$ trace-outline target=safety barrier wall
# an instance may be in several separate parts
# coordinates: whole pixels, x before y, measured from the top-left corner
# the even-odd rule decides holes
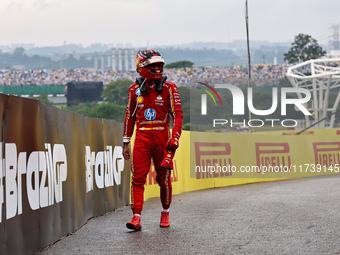
[[[130,166],[122,157],[122,139],[123,125],[112,121],[87,118],[43,104],[36,100],[0,94],[0,127],[1,131],[0,154],[0,254],[30,254],[43,248],[74,231],[84,224],[89,218],[100,215],[128,204],[129,199]]]
[[[309,130],[299,135],[294,135],[298,131],[260,132],[251,134],[247,133],[205,133],[184,131],[180,140],[180,146],[176,153],[174,160],[174,169],[172,173],[173,189],[173,194],[177,194],[182,192],[210,188],[258,182],[297,178],[307,177],[319,175],[338,174],[340,171],[340,129]],[[156,176],[155,171],[152,165],[150,171],[145,192],[145,198],[159,197],[159,188],[155,180]],[[196,172],[195,166],[209,166],[217,164],[233,166],[236,172]],[[272,166],[281,166],[285,167],[280,169],[289,170],[289,172],[271,172],[261,171],[262,168]],[[246,166],[252,167],[257,171],[252,173],[246,172],[240,172],[242,168],[244,171]]]
[[[107,120],[87,118],[46,105],[34,100],[0,94],[0,127],[1,131],[0,154],[0,254],[30,254],[45,247],[79,228],[90,218],[129,204],[130,180],[130,161],[122,160],[122,124]],[[317,175],[336,174],[340,161],[340,129],[310,130],[305,135],[294,136],[294,131],[287,131],[247,134],[206,133],[184,131],[180,140],[180,147],[176,153],[172,177],[174,194],[195,190],[264,181],[277,180],[283,178],[298,178]],[[241,166],[278,165],[293,165],[297,167],[297,173],[279,178],[271,173],[253,173],[244,175],[240,173],[194,173],[195,165],[214,165],[217,161],[234,166],[239,170]],[[156,177],[153,165],[148,176],[145,192],[145,199],[159,196],[159,188],[155,181]],[[305,164],[326,166],[319,172],[305,169]]]

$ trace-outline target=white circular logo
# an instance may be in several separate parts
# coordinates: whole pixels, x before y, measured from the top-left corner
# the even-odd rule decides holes
[[[137,88],[136,91],[136,95],[139,96],[141,95],[140,88]]]

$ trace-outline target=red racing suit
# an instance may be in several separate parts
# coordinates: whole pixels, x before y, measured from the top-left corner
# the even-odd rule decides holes
[[[171,114],[173,121],[172,137],[180,139],[183,119],[183,114],[178,90],[175,84],[167,81],[164,82],[162,90],[156,90],[156,85],[151,84],[151,80],[147,80],[143,86],[147,86],[147,93],[141,94],[140,84],[134,83],[129,87],[128,102],[124,125],[123,143],[129,142],[134,130],[135,122],[136,124],[136,130],[135,141],[132,156],[132,164],[131,168],[132,174],[131,197],[131,207],[134,214],[141,214],[144,200],[144,186],[147,175],[150,169],[151,159],[152,157],[157,175],[156,180],[160,188],[160,197],[163,208],[169,209],[172,197],[171,169],[167,169],[161,166],[167,141],[171,138],[169,123]]]

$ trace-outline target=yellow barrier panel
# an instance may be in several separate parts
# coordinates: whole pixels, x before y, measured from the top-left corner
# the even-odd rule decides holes
[[[309,129],[301,133],[300,135],[340,135],[340,128],[333,128],[329,129]],[[279,130],[281,131],[275,131],[259,132],[255,132],[252,134],[259,135],[294,135],[302,131],[303,130]]]
[[[281,135],[286,131],[266,132],[248,134],[195,132],[183,131],[180,141],[180,146],[176,153],[174,160],[174,169],[172,173],[173,194],[203,189],[258,182],[307,177],[318,175],[336,174],[340,172],[340,129],[309,130],[309,135]],[[145,199],[159,197],[159,188],[156,182],[156,173],[152,164],[145,188]],[[206,167],[231,167],[235,172],[228,171],[200,172],[196,171],[197,166]],[[249,170],[253,169],[252,172],[241,172],[242,167]],[[288,131],[292,133],[297,131]]]

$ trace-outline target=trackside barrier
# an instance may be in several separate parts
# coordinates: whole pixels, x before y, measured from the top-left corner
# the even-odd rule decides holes
[[[0,154],[0,254],[31,254],[44,248],[81,227],[89,219],[129,204],[130,164],[122,159],[122,139],[123,125],[112,121],[88,118],[43,104],[36,100],[0,94],[0,127],[1,131]]]
[[[320,175],[336,174],[340,173],[340,128],[311,130],[298,136],[294,135],[297,131],[260,132],[251,134],[213,133],[205,133],[184,131],[179,142],[180,146],[176,153],[174,161],[174,168],[172,172],[173,194],[202,189],[276,180],[298,178]],[[151,166],[145,191],[145,199],[159,197],[159,188],[155,180],[156,176],[154,167]],[[204,168],[204,166],[232,166],[233,172],[218,172],[218,168],[210,172],[197,172],[197,166]],[[253,173],[240,171],[250,171],[252,166]],[[274,168],[280,172],[273,172]],[[281,172],[288,170],[291,172]]]
[[[122,141],[123,125],[112,121],[88,118],[45,105],[36,100],[0,94],[0,127],[1,131],[0,154],[0,254],[31,254],[42,249],[79,228],[90,218],[116,209],[129,203],[130,182],[130,161],[124,161],[122,157]],[[174,194],[201,189],[275,180],[286,178],[299,178],[318,175],[335,174],[339,173],[340,155],[340,129],[312,130],[309,135],[294,136],[294,131],[273,133],[238,134],[216,133],[205,133],[184,131],[180,140],[180,146],[176,153],[172,177]],[[231,166],[238,170],[246,166],[260,167],[265,166],[290,166],[295,172],[290,175],[278,175],[281,173],[265,172],[242,173],[238,172],[195,172],[198,166],[215,166],[218,165]],[[156,182],[155,168],[151,166],[145,191],[145,199],[159,196],[159,188]]]

